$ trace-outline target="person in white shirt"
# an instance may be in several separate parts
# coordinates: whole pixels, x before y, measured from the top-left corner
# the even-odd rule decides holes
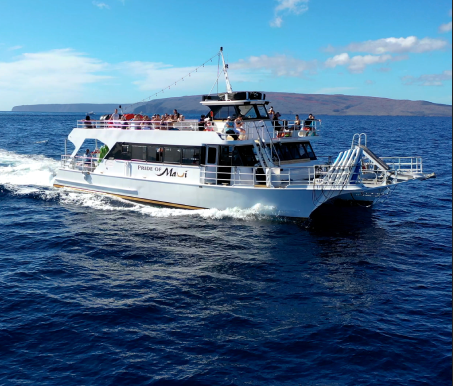
[[[118,113],[118,109],[115,109],[115,110],[110,119],[113,121],[113,127],[120,127],[121,129],[121,122],[119,122],[120,118],[119,114]]]

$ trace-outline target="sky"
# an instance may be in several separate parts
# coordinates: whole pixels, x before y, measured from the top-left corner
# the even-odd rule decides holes
[[[341,94],[428,101],[445,104],[452,104],[452,18],[451,1],[439,0],[201,0],[0,0],[2,19],[0,23],[0,111],[8,111],[17,105],[61,103],[133,103],[148,100],[187,95],[208,94],[216,83],[218,68],[218,50],[223,47],[233,91],[265,91],[313,94]],[[221,79],[219,91],[225,91],[225,82]]]

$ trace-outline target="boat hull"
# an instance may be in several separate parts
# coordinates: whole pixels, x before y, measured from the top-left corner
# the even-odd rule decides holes
[[[308,218],[315,209],[333,197],[339,195],[343,191],[318,191],[308,188],[273,188],[250,186],[240,187],[234,186],[212,185],[177,184],[169,182],[138,179],[123,177],[84,173],[65,169],[60,169],[54,182],[54,186],[58,188],[69,188],[87,192],[107,194],[125,199],[147,204],[158,205],[191,210],[204,209],[214,209],[224,210],[230,208],[248,209],[260,204],[272,215],[299,218]]]

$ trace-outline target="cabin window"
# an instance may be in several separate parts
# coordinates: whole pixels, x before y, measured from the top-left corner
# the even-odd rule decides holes
[[[162,163],[163,161],[163,148],[159,146],[151,145],[152,146],[148,146],[147,159],[148,162],[158,163]]]
[[[129,146],[121,143],[116,143],[110,151],[106,156],[105,159],[114,160],[112,159],[123,160],[129,160],[131,159],[130,154],[129,152],[130,148]]]
[[[199,165],[200,163],[200,157],[201,149],[199,148],[183,148],[182,151],[182,164],[187,165]]]
[[[146,146],[132,145],[131,148],[132,148],[131,155],[131,160],[135,161],[139,161],[143,162],[147,160],[147,148]]]
[[[267,119],[269,119],[268,113],[265,106],[263,105],[258,105],[257,108],[260,118]]]
[[[259,162],[255,153],[255,150],[253,146],[238,146],[234,148],[232,156],[232,166],[244,166],[249,167],[256,166]]]
[[[303,144],[310,159],[313,160],[317,160],[317,158],[310,143],[309,144],[308,142]]]
[[[165,147],[164,158],[164,163],[168,163],[179,164],[181,163],[181,148],[177,147]]]
[[[217,164],[217,148],[211,147],[209,147],[208,150],[207,164]]]
[[[279,157],[280,161],[289,161],[301,159],[306,159],[315,160],[317,159],[313,150],[310,143],[281,143],[274,146],[275,150]]]
[[[219,107],[215,106],[217,107],[212,107],[212,111],[214,112],[214,119],[217,120],[225,120],[229,117],[236,118],[238,115],[237,111],[235,106],[223,106]]]
[[[255,109],[255,106],[253,105],[247,105],[243,106],[238,106],[240,114],[244,116],[247,119],[254,119],[258,118],[258,115]]]
[[[220,148],[219,161],[219,165],[226,166],[231,166],[232,164],[232,155],[233,147],[231,146],[223,146]]]

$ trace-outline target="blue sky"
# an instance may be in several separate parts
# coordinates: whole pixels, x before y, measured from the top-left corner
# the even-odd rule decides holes
[[[225,47],[225,55],[230,66],[230,77],[234,90],[277,91],[316,94],[339,94],[373,96],[400,99],[421,100],[452,104],[452,19],[451,2],[442,0],[240,0],[165,0],[0,0],[2,19],[0,26],[0,110],[8,112],[14,105],[48,103],[131,103],[143,100],[173,84],[156,98],[208,93],[215,82],[217,71],[217,59],[175,85],[175,81],[183,77],[218,52],[220,46]]]

